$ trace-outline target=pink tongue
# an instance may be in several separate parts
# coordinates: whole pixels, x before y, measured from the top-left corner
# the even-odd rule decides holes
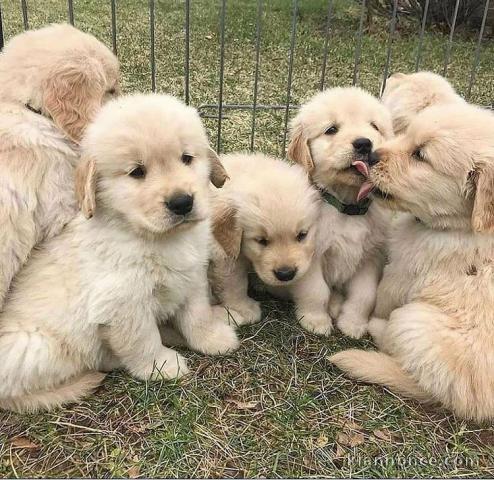
[[[352,164],[360,173],[366,177],[370,176],[369,175],[369,171],[368,166],[365,162],[361,161],[354,161]]]
[[[367,197],[373,189],[374,187],[372,183],[367,181],[366,181],[361,186],[357,196],[357,202],[359,202]]]

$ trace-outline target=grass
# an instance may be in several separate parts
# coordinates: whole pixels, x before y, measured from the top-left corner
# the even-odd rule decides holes
[[[141,384],[122,372],[113,372],[94,396],[80,405],[46,414],[32,415],[0,414],[0,477],[70,477],[96,476],[199,477],[288,476],[353,477],[493,477],[494,435],[490,426],[481,427],[454,418],[451,414],[409,403],[380,388],[349,381],[327,362],[328,355],[349,346],[372,346],[368,340],[352,341],[338,334],[326,339],[307,334],[298,326],[291,305],[269,299],[258,285],[252,294],[263,301],[264,322],[241,330],[242,346],[234,355],[214,359],[185,351],[194,374],[178,383]],[[256,6],[253,0],[227,1],[224,100],[228,103],[252,103]],[[198,0],[191,2],[191,103],[196,106],[218,101],[219,47],[218,2]],[[259,103],[285,104],[286,97],[291,11],[289,0],[264,2]],[[150,91],[148,1],[121,0],[117,1],[118,53],[122,66],[124,91]],[[300,104],[319,87],[324,39],[326,4],[325,0],[301,0],[298,18],[292,96],[292,103]],[[156,1],[157,90],[184,95],[184,1]],[[330,41],[326,85],[349,85],[352,79],[359,12],[352,1],[336,0]],[[363,38],[359,84],[377,94],[386,56],[388,23],[378,19],[374,31]],[[75,25],[93,33],[111,46],[110,1],[75,0]],[[477,37],[460,32],[455,36],[447,75],[460,92],[466,92]],[[276,155],[282,153],[284,112],[261,111],[258,116],[254,147]],[[418,26],[401,21],[393,42],[391,70],[412,71],[415,65]],[[222,148],[227,151],[249,148],[250,143],[251,113],[229,110],[223,123]],[[486,105],[492,103],[494,51],[493,41],[485,41],[471,101]],[[34,27],[68,18],[65,0],[29,0],[29,24]],[[425,36],[422,68],[442,72],[447,35],[432,30]],[[23,29],[20,2],[1,2],[5,36],[9,38]],[[210,118],[205,120],[214,145],[217,121]]]

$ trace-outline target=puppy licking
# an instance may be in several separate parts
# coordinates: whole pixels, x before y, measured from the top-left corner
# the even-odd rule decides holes
[[[22,411],[48,408],[78,400],[89,393],[104,377],[99,372],[121,367],[142,380],[178,377],[188,372],[185,359],[175,351],[162,345],[157,323],[170,321],[193,349],[209,354],[223,353],[237,348],[238,342],[234,329],[226,324],[226,311],[221,307],[210,308],[208,295],[207,270],[212,239],[209,216],[209,177],[219,186],[226,177],[215,153],[209,148],[205,130],[196,111],[171,97],[163,95],[135,95],[112,102],[104,107],[90,126],[83,141],[83,160],[77,169],[76,190],[82,213],[69,223],[60,235],[49,240],[33,253],[25,267],[18,275],[0,318],[0,407]]]
[[[68,25],[53,25],[36,31],[25,32],[8,41],[0,57],[0,164],[2,171],[0,183],[0,309],[14,276],[27,259],[34,245],[59,233],[64,225],[74,217],[77,211],[74,193],[74,169],[79,159],[78,143],[88,123],[106,101],[119,92],[119,70],[117,58],[97,39]]]
[[[317,225],[320,204],[318,192],[311,186],[305,171],[297,165],[291,165],[281,160],[260,154],[233,154],[222,156],[222,162],[230,178],[223,188],[214,192],[213,233],[220,246],[214,260],[213,288],[238,324],[249,324],[261,320],[261,310],[258,302],[247,296],[248,272],[253,269],[259,277],[274,293],[293,297],[296,303],[297,315],[302,326],[313,332],[313,324],[324,325],[328,333],[331,328],[331,319],[327,313],[328,289],[323,277],[317,249],[318,236]]]
[[[350,350],[338,353],[331,359],[335,364],[354,378],[383,385],[400,394],[425,402],[440,403],[460,417],[481,421],[494,419],[494,379],[492,372],[494,357],[494,200],[494,115],[489,111],[459,103],[454,105],[427,108],[412,120],[405,134],[385,143],[373,153],[369,180],[378,202],[389,208],[409,213],[399,216],[390,239],[390,258],[379,286],[375,316],[369,324],[369,330],[381,352]]]
[[[323,253],[322,268],[326,281],[331,288],[330,313],[337,318],[338,326],[343,333],[356,338],[361,337],[366,331],[369,316],[374,307],[377,285],[382,272],[384,243],[390,214],[366,197],[368,192],[361,191],[368,173],[370,152],[384,141],[392,136],[392,126],[389,112],[378,100],[359,88],[335,88],[317,94],[303,106],[293,120],[291,126],[291,136],[288,152],[289,158],[303,166],[320,192],[323,203],[319,227]],[[323,334],[326,330],[326,325],[314,326],[315,331]]]
[[[427,107],[436,105],[459,104],[465,103],[463,99],[459,96],[449,82],[443,77],[437,74],[425,71],[410,74],[396,73],[392,75],[387,79],[385,89],[382,96],[382,101],[386,107],[390,110],[395,134],[403,133],[406,129],[415,115]]]

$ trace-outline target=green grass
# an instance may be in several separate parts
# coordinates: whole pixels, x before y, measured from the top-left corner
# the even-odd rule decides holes
[[[406,477],[493,476],[494,434],[491,427],[481,427],[453,418],[449,413],[430,409],[403,400],[382,389],[349,381],[328,363],[328,355],[349,346],[371,346],[369,341],[354,342],[337,334],[325,340],[308,334],[298,326],[291,305],[269,299],[259,287],[252,294],[263,301],[264,322],[241,330],[242,347],[230,357],[210,358],[185,351],[194,374],[178,383],[147,384],[135,381],[123,372],[114,372],[92,398],[77,406],[42,415],[19,415],[0,413],[0,476],[66,477],[71,476],[233,477],[252,476]],[[225,103],[252,103],[256,6],[253,0],[228,1],[226,21]],[[196,106],[218,102],[219,49],[218,2],[198,0],[191,2],[191,103]],[[291,15],[290,0],[271,0],[264,8],[259,103],[285,103]],[[118,0],[118,54],[122,65],[124,91],[150,91],[148,1]],[[318,89],[322,59],[326,4],[325,0],[300,0],[292,97],[294,105],[302,102]],[[156,47],[158,91],[183,96],[184,1],[156,1]],[[326,85],[347,85],[351,83],[359,11],[351,1],[337,0],[331,37]],[[377,94],[386,57],[387,23],[378,19],[374,28],[363,40],[359,84]],[[111,45],[110,1],[74,0],[76,25]],[[461,93],[466,91],[477,37],[460,32],[454,40],[448,76]],[[279,155],[282,149],[284,112],[259,112],[255,148]],[[415,65],[418,25],[401,22],[393,44],[392,70],[411,71]],[[250,143],[251,113],[230,111],[223,123],[223,150],[247,149]],[[471,101],[491,105],[494,91],[494,44],[486,39]],[[65,0],[29,0],[30,26],[34,27],[68,18]],[[447,37],[437,31],[426,34],[422,66],[441,73]],[[1,2],[7,39],[22,30],[20,1]],[[216,119],[206,119],[212,142],[216,141]]]

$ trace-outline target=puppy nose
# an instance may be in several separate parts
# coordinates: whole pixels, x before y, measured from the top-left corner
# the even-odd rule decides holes
[[[190,195],[186,194],[180,194],[171,198],[166,204],[167,208],[172,212],[178,215],[184,215],[188,214],[192,210],[194,198]]]
[[[368,162],[369,166],[372,166],[376,164],[380,161],[380,157],[379,152],[375,150],[370,154],[368,158]]]
[[[356,138],[352,143],[353,146],[356,151],[360,154],[368,154],[371,152],[372,148],[372,142],[370,139],[366,138]]]
[[[277,279],[281,281],[288,281],[292,280],[295,276],[297,272],[297,268],[285,267],[280,267],[282,268],[273,271],[274,274]]]

